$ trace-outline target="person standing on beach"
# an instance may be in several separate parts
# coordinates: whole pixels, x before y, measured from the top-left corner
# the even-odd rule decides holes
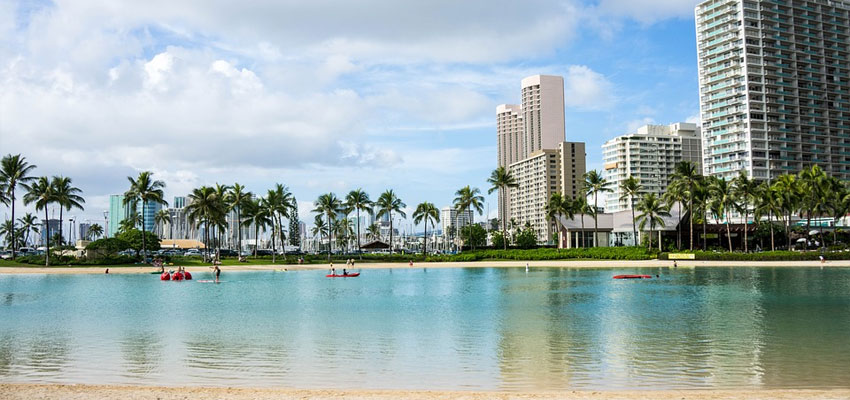
[[[221,271],[218,265],[215,265],[214,271],[215,275],[215,282],[218,283],[219,281]]]

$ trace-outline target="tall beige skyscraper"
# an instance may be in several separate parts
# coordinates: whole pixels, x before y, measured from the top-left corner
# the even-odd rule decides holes
[[[564,82],[561,76],[535,75],[521,80],[521,105],[504,104],[497,106],[497,129],[498,165],[507,168],[516,180],[518,187],[510,190],[504,201],[499,195],[499,218],[515,221],[520,229],[528,222],[537,233],[539,241],[548,241],[554,231],[545,217],[545,206],[550,195],[556,191],[570,198],[583,195],[583,178],[586,168],[584,143],[565,142]]]

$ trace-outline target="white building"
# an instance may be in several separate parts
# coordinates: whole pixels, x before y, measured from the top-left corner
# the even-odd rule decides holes
[[[731,178],[743,170],[756,179],[769,179],[785,173],[795,173],[812,164],[820,165],[828,174],[850,180],[850,65],[848,61],[850,39],[850,0],[781,1],[777,0],[708,0],[695,7],[699,72],[700,100],[705,174]]]
[[[449,232],[452,227],[456,228],[454,236],[457,237],[458,235],[457,229],[467,226],[474,221],[474,211],[470,210],[459,212],[452,206],[446,206],[441,209],[440,216],[440,221],[442,232],[444,236],[449,236]]]
[[[651,193],[662,195],[670,183],[676,163],[682,161],[692,161],[699,167],[701,163],[701,142],[698,126],[690,123],[676,123],[669,125],[648,125],[638,128],[636,132],[616,137],[603,144],[604,176],[609,183],[608,188],[613,190],[605,194],[605,212],[616,212],[632,208],[629,199],[621,199],[622,195],[620,184],[630,176],[637,178],[642,186],[641,194]]]

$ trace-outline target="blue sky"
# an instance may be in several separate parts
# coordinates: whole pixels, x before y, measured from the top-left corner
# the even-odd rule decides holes
[[[71,213],[97,221],[111,194],[126,191],[126,177],[147,169],[166,182],[169,199],[204,184],[239,182],[262,194],[276,182],[287,184],[300,202],[302,220],[310,222],[310,204],[319,194],[332,191],[341,196],[359,186],[376,198],[384,189],[393,188],[412,210],[418,202],[429,201],[440,207],[450,204],[456,189],[468,184],[487,191],[486,178],[495,166],[495,106],[501,103],[518,103],[521,78],[538,73],[565,76],[567,140],[587,142],[589,168],[601,167],[601,143],[644,124],[697,120],[698,98],[693,1],[662,0],[405,2],[374,0],[359,2],[325,0],[309,2],[255,1],[248,7],[226,1],[152,1],[121,4],[98,0],[46,2],[0,1],[0,153],[22,153],[38,167],[37,174],[71,176],[87,197],[87,211]],[[495,215],[494,195],[486,197]]]

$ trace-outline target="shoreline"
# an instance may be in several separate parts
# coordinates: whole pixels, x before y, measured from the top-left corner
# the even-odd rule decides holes
[[[352,270],[430,268],[523,268],[527,265],[533,268],[673,268],[673,260],[548,260],[546,261],[483,261],[461,262],[419,262],[410,267],[408,263],[390,262],[356,263]],[[827,261],[822,264],[818,261],[733,261],[677,260],[679,268],[730,267],[777,267],[842,268],[850,267],[850,260],[841,260]],[[156,270],[153,266],[125,267],[104,266],[86,266],[72,267],[57,266],[51,267],[0,267],[0,275],[5,274],[103,274],[105,269],[110,268],[110,274],[149,274]],[[220,265],[221,271],[262,271],[285,270],[291,271],[306,270],[328,270],[330,265],[324,264],[280,264],[274,265]],[[186,266],[186,270],[193,273],[210,271],[211,266]],[[341,272],[345,264],[338,264],[334,267]],[[166,269],[174,269],[176,265]]]
[[[669,390],[635,390],[617,391],[595,390],[516,392],[478,391],[457,391],[338,389],[286,389],[138,386],[43,384],[22,384],[0,383],[0,398],[11,400],[24,399],[52,399],[56,398],[81,400],[106,399],[153,399],[164,400],[189,398],[202,400],[223,399],[241,400],[254,399],[327,399],[336,398],[359,399],[465,399],[469,400],[490,399],[560,399],[574,400],[585,399],[603,400],[616,399],[670,400],[677,399],[712,400],[727,399],[731,400],[760,399],[827,399],[850,398],[850,389],[745,389],[741,390],[719,389]]]

